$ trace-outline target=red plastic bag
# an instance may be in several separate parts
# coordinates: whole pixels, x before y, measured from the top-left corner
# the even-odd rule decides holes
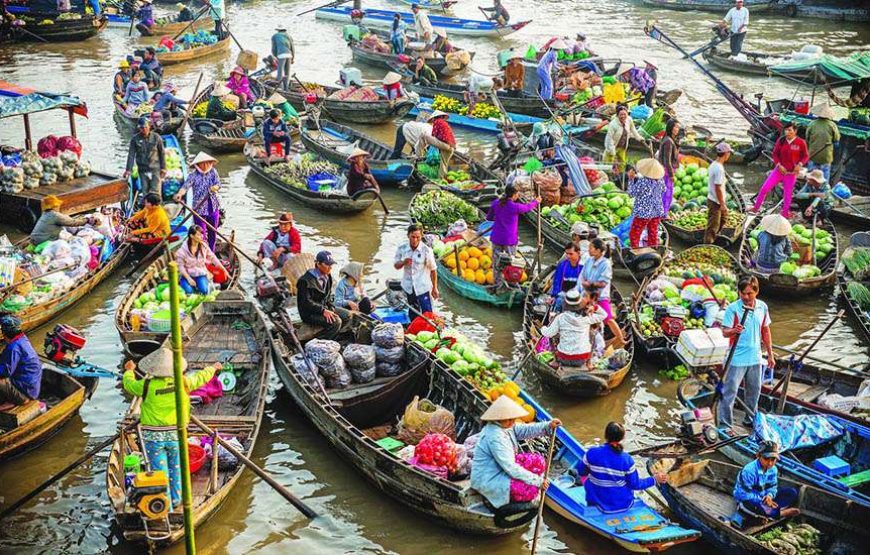
[[[62,151],[70,151],[75,152],[78,158],[81,158],[82,146],[80,142],[77,138],[70,136],[64,136],[56,139],[56,149],[58,153]]]
[[[58,155],[57,143],[58,139],[55,135],[49,135],[39,140],[37,146],[37,152],[41,158],[50,158]]]
[[[175,43],[169,36],[163,36],[159,43],[157,47],[165,47],[168,51],[172,51],[174,47]]]

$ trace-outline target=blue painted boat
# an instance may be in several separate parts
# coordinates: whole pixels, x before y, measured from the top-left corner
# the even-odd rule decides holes
[[[524,21],[512,24],[502,25],[492,21],[457,18],[444,16],[430,15],[429,19],[433,27],[444,29],[449,34],[482,37],[504,37],[525,27],[531,21]],[[365,9],[362,23],[371,28],[390,30],[395,13],[399,13],[406,24],[414,28],[414,18],[412,13],[375,9]],[[352,23],[350,14],[353,8],[349,7],[338,6],[318,9],[316,13],[316,18],[350,24]]]
[[[546,496],[546,506],[568,520],[614,542],[626,550],[637,553],[658,552],[678,544],[695,541],[700,535],[700,531],[684,528],[671,522],[638,497],[630,508],[625,511],[616,513],[605,513],[596,507],[589,506],[586,501],[585,488],[570,471],[578,467],[587,449],[562,426],[556,433],[556,444],[550,475],[550,484]],[[520,391],[520,398],[535,409],[537,422],[553,419],[526,391]],[[553,469],[558,469],[561,475],[556,476]]]
[[[787,400],[782,414],[786,416],[811,415],[824,415],[831,424],[843,432],[839,435],[817,445],[792,449],[780,447],[784,455],[779,460],[777,465],[780,472],[792,478],[812,485],[866,507],[870,507],[870,428],[831,414],[826,414]],[[688,409],[710,407],[715,415],[719,401],[716,397],[714,385],[692,378],[680,383],[678,394],[681,401]],[[739,464],[745,464],[755,459],[759,445],[752,436],[719,449],[721,453]],[[836,456],[849,463],[848,475],[833,477],[814,467],[815,461],[828,456]],[[779,396],[762,393],[759,403],[759,412],[771,415],[777,407]],[[735,405],[734,422],[740,422],[743,414]],[[752,433],[735,424],[734,428],[737,433]]]

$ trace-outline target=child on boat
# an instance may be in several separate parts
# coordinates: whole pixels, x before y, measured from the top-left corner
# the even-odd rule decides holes
[[[770,441],[763,441],[757,453],[756,459],[744,466],[738,475],[734,485],[733,495],[738,504],[738,511],[753,519],[771,519],[786,518],[798,515],[800,510],[791,506],[798,500],[798,492],[793,488],[778,488],[778,472],[776,465],[779,455],[777,443]]]
[[[552,323],[541,328],[542,335],[551,338],[559,335],[559,341],[555,357],[560,365],[566,367],[575,367],[588,366],[591,358],[592,345],[590,339],[590,327],[595,324],[601,324],[607,317],[605,310],[595,304],[593,299],[588,295],[581,296],[577,290],[573,290],[566,293],[563,303],[564,311],[556,316]]]

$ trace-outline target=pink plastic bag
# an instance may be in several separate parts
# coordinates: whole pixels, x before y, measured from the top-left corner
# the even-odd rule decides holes
[[[526,483],[515,479],[511,479],[510,486],[510,498],[512,502],[529,502],[537,498],[540,491],[538,487]],[[536,453],[518,453],[515,458],[516,463],[531,472],[539,476],[543,475],[546,464],[544,457]]]
[[[88,265],[89,270],[93,270],[99,266],[101,250],[97,245],[93,245],[93,244],[89,246],[91,255]]]
[[[64,151],[71,151],[75,153],[79,159],[81,158],[82,146],[80,142],[77,138],[70,136],[64,136],[56,139],[56,149],[57,153]]]
[[[37,142],[37,152],[41,158],[49,158],[57,156],[58,152],[57,145],[57,137],[53,135],[48,135]]]
[[[212,379],[203,386],[196,390],[190,393],[190,397],[196,397],[200,398],[203,404],[209,404],[215,400],[223,396],[223,387],[216,374]]]

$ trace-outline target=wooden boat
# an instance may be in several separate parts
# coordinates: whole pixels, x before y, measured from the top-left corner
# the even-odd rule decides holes
[[[202,118],[198,118],[190,124],[193,131],[192,136],[195,141],[214,152],[239,152],[243,150],[246,143],[250,140],[255,131],[253,128],[247,126],[243,118],[231,122]],[[296,139],[291,134],[291,140]],[[297,129],[293,127],[291,131]]]
[[[675,347],[678,338],[664,335],[645,335],[642,328],[644,318],[640,317],[644,307],[650,304],[647,299],[645,293],[650,282],[660,277],[667,277],[672,268],[681,266],[691,268],[701,261],[711,264],[721,269],[721,274],[731,273],[736,279],[740,269],[739,265],[735,258],[723,248],[711,245],[698,245],[681,252],[671,259],[667,261],[656,271],[646,276],[639,286],[638,291],[632,298],[632,310],[631,326],[637,345],[646,353],[672,358],[676,358]]]
[[[527,293],[528,286],[523,284],[495,294],[491,291],[491,287],[467,281],[453,274],[440,258],[437,262],[437,272],[439,283],[446,285],[449,289],[463,297],[476,301],[508,309],[521,306]]]
[[[723,227],[716,239],[716,244],[725,247],[730,246],[741,239],[747,208],[743,198],[743,193],[729,175],[726,179],[725,187],[729,212],[743,215],[735,225]],[[706,227],[692,229],[680,226],[676,223],[684,212],[675,212],[671,211],[671,219],[662,221],[663,226],[668,229],[670,235],[692,245],[703,243]],[[707,215],[706,206],[697,209]]]
[[[419,5],[422,8],[429,11],[439,11],[446,12],[451,10],[452,6],[459,2],[456,0],[422,0],[418,1],[414,0],[395,0],[408,6],[415,4]]]
[[[480,207],[488,208],[492,201],[500,195],[502,187],[502,181],[497,175],[482,164],[467,156],[454,152],[449,165],[450,171],[462,170],[468,173],[475,185],[471,187],[459,187],[445,182],[437,181],[423,175],[419,171],[415,171],[412,177],[412,185],[424,188],[438,188],[452,193],[470,203]]]
[[[837,279],[836,272],[839,255],[839,248],[836,241],[837,233],[832,223],[827,220],[820,221],[817,228],[828,232],[834,239],[834,248],[822,259],[816,261],[816,265],[822,271],[820,275],[809,279],[799,280],[793,276],[778,272],[771,274],[759,271],[754,264],[754,251],[749,242],[750,233],[759,225],[763,215],[758,214],[744,226],[738,259],[742,273],[753,275],[757,278],[762,290],[767,294],[795,296],[799,296],[812,294],[824,288],[833,287]]]
[[[354,61],[389,70],[393,70],[395,66],[405,66],[399,59],[399,55],[388,52],[379,52],[365,47],[361,41],[349,40],[348,45],[352,52],[352,57]],[[460,67],[454,68],[449,67],[446,58],[439,54],[433,56],[422,48],[423,43],[412,43],[407,46],[405,54],[412,58],[422,56],[426,57],[426,63],[438,76],[446,77],[460,73],[465,70],[474,58],[475,52],[467,51],[470,57],[468,64],[460,64]],[[372,31],[384,40],[389,44],[389,33],[382,31]]]
[[[845,201],[841,200],[837,200],[832,207],[830,214],[830,218],[837,223],[841,223],[861,229],[870,229],[870,196],[853,196]]]
[[[172,134],[177,133],[180,128],[184,124],[184,120],[183,116],[176,116],[166,120],[162,120],[161,124],[153,128],[154,131],[162,135]],[[140,116],[129,115],[120,102],[113,98],[113,102],[117,119],[121,121],[128,129],[135,130]]]
[[[862,283],[870,289],[870,281],[858,282],[855,278],[847,269],[841,260],[837,267],[837,280],[840,298],[843,300],[850,315],[867,341],[870,342],[870,310],[865,309],[868,307],[862,307],[850,292],[848,287],[850,283]],[[870,247],[870,233],[866,232],[858,232],[851,236],[849,245],[845,251],[843,257],[849,256],[852,250],[858,248],[866,248]]]
[[[701,531],[704,539],[720,552],[759,555],[780,555],[786,551],[769,547],[759,538],[764,532],[787,525],[809,524],[823,534],[819,553],[861,553],[870,538],[866,524],[870,511],[822,489],[801,483],[779,473],[779,488],[793,488],[799,491],[798,504],[800,516],[790,519],[778,519],[740,529],[730,524],[730,517],[738,511],[732,492],[741,467],[707,457],[699,460],[649,459],[647,464],[650,472],[661,471],[668,472],[669,482],[658,487],[670,508],[679,520]]]
[[[771,74],[770,67],[790,61],[789,56],[775,55],[757,52],[740,51],[746,59],[735,59],[730,56],[730,50],[714,48],[702,52],[703,57],[709,64],[719,68],[738,73],[767,76]],[[805,79],[811,75],[807,73],[802,75],[794,75],[795,79]]]
[[[279,179],[268,172],[262,147],[248,143],[244,149],[245,156],[252,173],[298,202],[323,212],[338,213],[353,213],[367,210],[375,201],[378,195],[375,190],[367,190],[360,192],[356,198],[351,198],[343,191],[329,192],[313,191],[292,186]]]
[[[165,67],[202,58],[224,52],[228,50],[232,42],[231,37],[227,36],[213,44],[201,46],[184,50],[167,52],[161,52],[157,53],[157,58],[161,66]]]
[[[355,147],[368,151],[371,155],[368,161],[372,174],[380,184],[392,184],[397,185],[408,180],[413,172],[414,168],[413,161],[403,157],[399,158],[392,158],[393,149],[387,145],[373,139],[369,136],[355,129],[321,119],[318,123],[319,129],[302,128],[300,132],[302,142],[308,150],[316,153],[325,159],[345,169],[349,167],[347,157]]]
[[[145,329],[146,323],[142,322],[139,329],[133,329],[131,318],[134,308],[134,303],[139,296],[167,280],[161,276],[168,267],[169,257],[164,253],[145,269],[121,300],[115,312],[115,326],[121,338],[125,354],[133,358],[141,358],[159,347],[169,335],[169,331],[149,331]],[[240,261],[235,249],[218,237],[214,253],[224,262],[229,278],[223,289],[232,289],[237,287],[241,272]],[[182,329],[185,337],[189,337],[190,331],[203,311],[199,307],[182,320]],[[234,238],[233,232],[230,239]]]
[[[643,4],[650,7],[663,8],[681,11],[697,11],[726,12],[734,4],[729,0],[642,0]],[[754,13],[765,13],[774,10],[778,0],[745,0],[744,5]]]
[[[429,18],[433,27],[444,29],[450,35],[465,35],[477,37],[504,37],[525,27],[531,21],[523,21],[506,25],[500,25],[496,22],[485,20],[476,20],[434,15],[430,15]],[[397,12],[386,10],[367,8],[362,23],[370,28],[383,29],[389,29],[395,13],[400,13],[402,20],[412,28],[414,24],[413,14],[409,12]],[[350,24],[352,7],[342,6],[320,8],[316,12],[316,18]]]
[[[628,374],[633,363],[634,351],[634,343],[629,322],[629,307],[624,301],[617,288],[611,284],[611,303],[626,342],[623,348],[629,355],[624,365],[617,368],[589,371],[585,367],[573,368],[554,368],[537,358],[536,347],[542,336],[540,330],[544,323],[544,318],[550,314],[549,305],[538,302],[543,296],[548,300],[555,264],[542,274],[542,278],[533,283],[524,305],[523,327],[526,352],[531,352],[527,365],[542,383],[563,394],[574,397],[595,397],[608,394],[622,383]],[[607,326],[604,327],[606,341],[612,339],[612,334]]]
[[[821,415],[841,434],[826,439],[823,443],[805,447],[792,448],[780,444],[780,451],[784,454],[777,463],[780,479],[784,476],[813,485],[865,509],[870,508],[870,460],[863,458],[858,453],[866,453],[870,447],[870,428],[834,415],[822,413],[787,400],[782,415],[789,417],[804,415]],[[755,459],[759,445],[754,431],[740,424],[746,414],[735,405],[732,431],[745,438],[720,448],[718,452],[742,466]],[[680,383],[678,393],[681,402],[687,409],[708,408],[716,415],[718,404],[721,400],[717,394],[715,379],[706,381],[691,378]],[[813,462],[827,456],[839,456],[848,460],[850,466],[847,476],[832,477],[814,467]],[[763,414],[775,414],[781,397],[762,393],[759,400],[758,411]]]
[[[858,1],[850,2],[851,6],[837,0],[815,0],[811,2],[791,2],[780,6],[779,10],[789,17],[802,17],[826,19],[853,23],[860,22],[870,22],[870,8]]]
[[[175,36],[183,31],[192,32],[201,29],[214,29],[214,22],[210,17],[204,16],[192,22],[188,21],[184,22],[175,21],[175,17],[164,17],[155,19],[154,31],[149,35],[141,35],[147,37],[159,38],[165,36]],[[127,18],[127,25],[129,28],[129,18]]]
[[[439,370],[417,343],[406,343],[406,361],[409,368],[397,377],[376,379],[368,384],[353,384],[347,388],[324,390],[312,383],[307,372],[302,375],[291,359],[298,351],[287,343],[286,319],[274,322],[273,359],[277,373],[287,392],[306,417],[329,442],[338,453],[381,492],[441,523],[460,531],[482,535],[499,535],[523,530],[537,512],[537,503],[513,504],[494,511],[478,493],[470,489],[468,480],[457,482],[439,478],[401,459],[377,442],[392,433],[393,426],[415,396],[424,397],[454,413],[455,419],[456,441],[461,442],[481,429],[479,418],[488,405],[468,382],[452,372]],[[370,323],[355,316],[353,340],[363,343],[370,342]]]
[[[233,436],[243,445],[242,452],[247,458],[252,456],[263,414],[269,382],[271,341],[263,315],[251,301],[244,300],[240,291],[223,292],[216,301],[203,305],[204,312],[189,331],[189,339],[184,342],[184,355],[188,363],[188,374],[219,362],[232,365],[232,372],[238,378],[234,389],[208,404],[192,403],[191,413],[223,437]],[[141,513],[127,503],[125,482],[124,457],[134,451],[145,453],[137,427],[113,444],[107,467],[107,491],[117,523],[128,541],[145,542],[156,536],[155,545],[166,546],[184,538],[183,514],[179,511],[169,513],[168,520],[150,520],[146,531]],[[208,462],[191,476],[194,526],[199,526],[217,511],[223,501],[227,499],[245,467],[240,461],[234,467],[221,468]],[[139,417],[141,398],[135,397],[124,420],[125,425]],[[192,423],[188,426],[189,437],[207,438],[207,434]]]
[[[96,17],[90,14],[81,14],[80,19],[57,19],[60,14],[59,12],[41,12],[24,9],[27,11],[19,12],[26,23],[24,28],[27,33],[12,27],[13,37],[20,42],[75,42],[85,40],[94,36],[107,27],[108,22],[106,18],[102,16]],[[41,25],[40,23],[47,20],[52,20],[50,24]]]
[[[74,378],[62,370],[46,362],[44,366],[39,400],[31,401],[17,408],[13,412],[20,414],[28,413],[36,415],[28,419],[11,414],[7,408],[0,409],[4,424],[0,426],[0,462],[21,454],[42,444],[55,434],[73,417],[77,414],[80,408],[92,395],[98,384],[98,378]],[[46,407],[44,412],[39,411],[39,402],[45,403]]]
[[[525,93],[513,95],[503,89],[497,92],[499,101],[506,111],[512,114],[518,114],[532,116],[546,119],[550,117],[550,112],[539,96]],[[432,86],[428,86],[420,84],[406,84],[408,90],[418,93],[421,97],[432,98],[438,95],[464,101],[465,85],[443,82]],[[559,109],[556,101],[552,101],[548,104],[554,112]],[[451,113],[451,123],[453,115]]]
[[[341,123],[374,124],[385,123],[404,116],[414,107],[414,102],[408,98],[393,102],[386,100],[364,101],[347,101],[326,97],[318,92],[318,103],[323,115],[333,121]],[[305,110],[304,99],[307,93],[301,86],[291,84],[290,90],[276,89],[274,91],[283,96],[298,110]],[[322,86],[322,90],[327,96],[340,89],[336,87]]]

